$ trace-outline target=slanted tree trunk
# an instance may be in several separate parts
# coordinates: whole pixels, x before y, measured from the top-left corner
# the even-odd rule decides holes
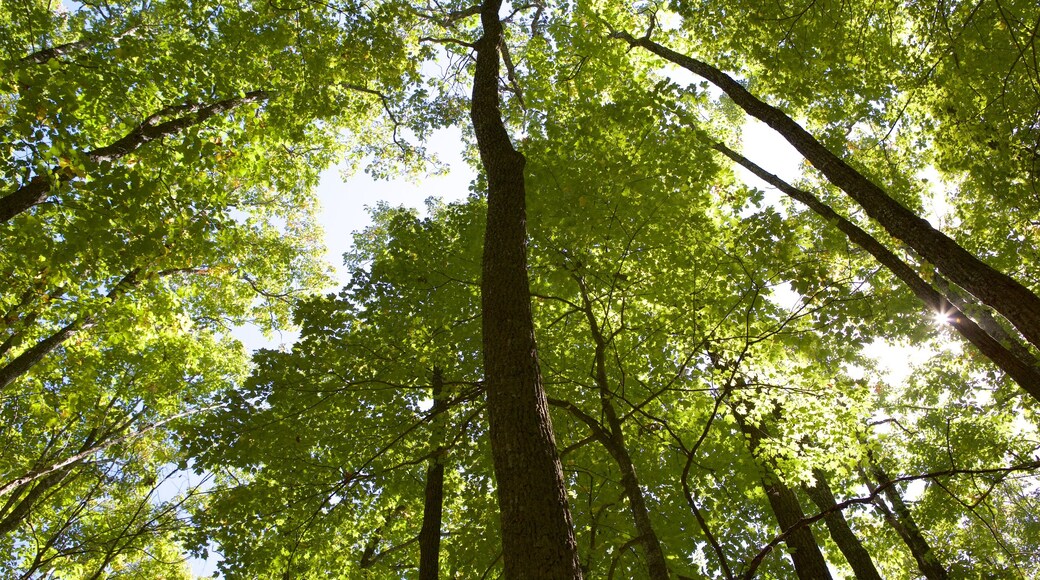
[[[669,576],[668,568],[659,539],[653,527],[643,491],[640,485],[634,464],[625,443],[615,409],[608,399],[601,397],[601,408],[604,415],[608,416],[608,426],[605,426],[570,402],[561,400],[550,400],[553,405],[565,409],[592,430],[594,439],[602,444],[614,460],[621,474],[622,488],[627,499],[637,535],[636,539],[642,548],[647,562],[649,577],[655,580],[668,580]],[[619,426],[616,431],[614,425]]]
[[[881,580],[881,577],[869,553],[850,527],[841,510],[834,509],[837,504],[824,472],[819,469],[814,469],[815,485],[802,487],[806,493],[821,512],[826,512],[825,521],[832,538],[846,559],[853,571],[857,580]]]
[[[44,494],[63,483],[77,465],[73,464],[56,471],[41,479],[27,483],[20,489],[15,490],[0,509],[0,539],[17,528],[29,515],[36,503]]]
[[[964,296],[959,290],[952,286],[941,276],[936,275],[933,280],[936,288],[943,293],[952,304],[962,312],[970,312],[972,317],[983,330],[1030,367],[1040,373],[1040,362],[1036,357],[1021,340],[1019,336],[1008,331],[992,314],[987,308]]]
[[[879,508],[888,523],[892,526],[911,552],[922,574],[929,580],[944,580],[948,577],[948,573],[926,540],[895,485],[880,466],[872,465],[870,469],[878,485],[864,474],[865,481],[873,494],[879,486],[885,486],[882,492],[892,505],[891,511],[879,498],[875,503]]]
[[[822,580],[832,578],[831,574],[810,526],[801,526],[788,536],[785,542],[793,562],[799,580]],[[793,490],[781,481],[773,469],[766,465],[766,473],[761,482],[781,532],[785,532],[797,524],[806,517]],[[741,430],[749,439],[750,450],[755,456],[762,439],[767,436],[761,429],[748,423],[742,414],[733,409],[733,414]]]
[[[16,380],[25,374],[77,332],[94,324],[94,317],[87,315],[72,321],[26,350],[0,368],[0,393]],[[139,269],[134,269],[125,276],[107,293],[106,297],[109,302],[116,300],[139,283]]]
[[[933,312],[945,312],[952,327],[1009,376],[1036,400],[1040,401],[1040,370],[1026,348],[1004,332],[1002,328],[984,312],[978,323],[964,312],[966,302],[939,277],[935,277],[943,292],[939,292],[923,279],[907,264],[868,233],[840,215],[809,192],[794,187],[722,144],[716,144],[714,148],[797,201],[803,204],[845,233],[849,240],[864,249],[896,276]]]
[[[481,280],[484,370],[491,443],[500,512],[505,577],[509,579],[574,579],[582,576],[563,477],[538,364],[526,261],[525,158],[514,148],[503,123],[499,106],[499,45],[502,39],[502,25],[498,13],[502,0],[485,0],[479,9],[484,35],[474,44],[477,52],[471,107],[471,114],[480,156],[488,181],[488,207]]]
[[[433,425],[431,447],[435,451],[428,468],[425,489],[423,522],[419,537],[420,556],[419,580],[436,580],[439,576],[439,550],[440,546],[443,497],[444,469],[443,455],[445,447],[443,424],[445,420],[443,416],[446,407],[443,390],[443,382],[441,369],[435,367],[433,371],[432,390],[433,405],[431,412]]]
[[[918,254],[931,263],[946,277],[1007,318],[1029,342],[1040,349],[1040,297],[1015,280],[985,263],[891,197],[877,185],[837,156],[782,111],[760,100],[734,79],[709,64],[671,50],[645,37],[638,39],[625,32],[616,32],[613,36],[623,39],[632,46],[639,46],[706,79],[723,91],[748,114],[764,122],[780,134],[833,184],[841,189],[892,236],[904,242]]]
[[[588,290],[583,279],[575,275],[580,290],[584,315],[588,323],[595,347],[594,355],[595,379],[600,395],[602,413],[607,422],[607,428],[593,429],[614,459],[621,473],[621,483],[629,502],[630,511],[646,558],[650,578],[654,580],[669,580],[669,574],[667,565],[659,539],[653,527],[649,512],[633,461],[627,449],[621,422],[611,401],[611,391],[606,368],[607,342],[594,314]]]

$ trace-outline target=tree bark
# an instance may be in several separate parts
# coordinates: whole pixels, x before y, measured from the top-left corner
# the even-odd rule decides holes
[[[502,120],[498,97],[499,67],[498,46],[502,38],[502,26],[498,14],[502,0],[484,0],[480,12],[483,34],[475,45],[477,52],[471,111],[480,157],[488,180],[488,207],[481,280],[484,365],[492,453],[496,478],[503,546],[504,573],[507,579],[576,579],[582,576],[562,472],[537,359],[526,258],[526,235],[524,157],[513,147]]]
[[[799,580],[820,580],[833,578],[810,526],[802,526],[789,535],[785,542],[793,562]],[[771,467],[765,466],[767,472],[761,482],[781,532],[785,532],[797,524],[806,517],[793,490],[783,483]],[[757,456],[758,447],[765,434],[762,430],[748,423],[742,414],[733,409],[733,413],[741,430],[749,439],[749,446],[752,454]]]
[[[778,132],[833,184],[841,189],[856,202],[893,237],[902,241],[932,264],[949,279],[1003,315],[1035,346],[1040,347],[1040,298],[1015,280],[985,263],[891,197],[882,189],[830,151],[802,127],[780,110],[758,99],[735,80],[711,65],[671,50],[645,37],[637,39],[625,32],[617,32],[613,34],[632,45],[641,47],[704,78],[722,90],[748,114],[762,121]]]
[[[885,496],[892,505],[893,513],[880,501],[876,502],[888,522],[902,539],[911,552],[922,574],[929,580],[944,580],[948,577],[948,573],[937,557],[920,530],[896,487],[882,468],[876,465],[871,465],[871,472],[879,484],[884,486],[883,492]],[[876,486],[866,477],[869,489],[874,493]]]
[[[441,534],[444,474],[443,454],[444,450],[443,424],[444,418],[445,402],[443,394],[443,382],[441,370],[435,366],[433,372],[432,391],[433,405],[431,412],[434,427],[431,444],[434,454],[427,471],[424,499],[424,511],[422,527],[419,536],[420,557],[419,568],[419,580],[436,580],[439,576],[439,553]]]
[[[881,577],[869,553],[852,530],[844,516],[843,511],[836,509],[837,503],[823,471],[819,469],[813,469],[816,482],[814,486],[802,486],[806,493],[821,512],[826,512],[825,521],[832,538],[846,559],[853,571],[857,580],[881,580]]]
[[[908,286],[913,293],[933,312],[944,312],[953,328],[1009,376],[1036,400],[1040,401],[1040,373],[1024,346],[1016,352],[1002,344],[1000,336],[986,330],[963,312],[964,301],[948,292],[944,295],[935,289],[923,279],[908,265],[871,235],[840,215],[809,192],[794,187],[722,144],[716,144],[714,148],[797,201],[803,204],[845,233],[849,240],[864,249]]]

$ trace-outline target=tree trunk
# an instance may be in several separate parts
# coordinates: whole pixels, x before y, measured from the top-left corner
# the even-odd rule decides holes
[[[0,513],[4,514],[0,521],[0,538],[15,530],[25,519],[43,494],[63,482],[73,470],[76,465],[71,465],[60,470],[56,471],[37,481],[25,484],[26,488],[24,495],[22,495],[22,490],[17,490],[7,501]]]
[[[62,344],[77,331],[85,326],[89,326],[93,320],[90,316],[71,322],[34,345],[20,354],[0,369],[0,392],[26,373]]]
[[[443,497],[444,465],[439,462],[434,462],[428,467],[425,495],[423,522],[419,537],[420,556],[419,569],[419,580],[437,580],[439,576],[439,552],[441,536],[441,524]]]
[[[918,565],[919,570],[929,580],[945,580],[948,576],[947,572],[926,540],[920,530],[896,487],[881,467],[874,465],[871,470],[879,485],[884,487],[883,492],[885,496],[892,505],[893,514],[882,501],[875,502],[881,510],[886,520],[892,526],[911,552]],[[872,493],[878,488],[864,475],[868,485]]]
[[[996,329],[985,330],[985,319],[982,326],[963,313],[964,301],[946,289],[944,294],[935,289],[923,279],[908,265],[868,233],[840,215],[809,192],[794,187],[722,144],[716,144],[714,148],[797,201],[803,204],[845,233],[849,240],[869,253],[909,287],[912,292],[934,312],[945,312],[951,325],[956,330],[1035,399],[1040,401],[1040,372],[1034,364],[1035,360],[1024,347],[1014,348],[1017,342],[1010,340],[1011,349],[1001,343],[1011,339],[1006,334],[995,334]],[[992,326],[999,327],[993,320]]]
[[[444,443],[443,429],[445,405],[443,393],[443,383],[441,370],[435,367],[433,371],[432,394],[434,403],[431,412],[433,424],[433,432],[431,446],[435,451],[428,467],[424,498],[424,511],[422,527],[419,536],[420,557],[419,568],[419,580],[436,580],[439,576],[439,552],[441,536],[441,528],[443,497],[444,469],[443,459]]]
[[[832,538],[846,559],[853,571],[857,580],[882,580],[868,552],[850,527],[841,510],[834,509],[837,503],[823,471],[819,469],[814,469],[814,475],[817,483],[813,486],[802,486],[806,493],[819,509],[823,512],[829,512],[825,518],[825,522]]]
[[[944,294],[951,303],[962,312],[970,311],[979,326],[999,343],[1004,346],[1022,361],[1040,374],[1040,362],[1036,357],[1021,340],[1019,336],[1008,331],[991,313],[989,309],[965,298],[959,290],[953,287],[941,276],[936,275],[934,279],[935,287]]]
[[[619,431],[614,433],[614,437],[607,447],[621,471],[621,483],[629,502],[630,511],[646,558],[649,575],[652,580],[669,580],[669,574],[667,565],[659,539],[653,527],[643,492],[639,483],[635,467],[625,445],[623,437]],[[604,401],[608,407],[609,402]]]
[[[498,46],[502,38],[502,26],[498,14],[502,0],[485,0],[480,11],[483,35],[475,45],[477,52],[471,111],[479,152],[488,183],[488,208],[481,281],[484,368],[492,453],[497,483],[505,577],[509,579],[574,579],[582,576],[564,482],[537,359],[526,258],[526,235],[524,157],[513,148],[501,117],[498,92],[499,72]]]
[[[882,189],[834,154],[782,111],[758,99],[735,80],[711,65],[671,50],[646,38],[637,39],[622,32],[613,34],[634,46],[639,46],[704,78],[722,90],[748,114],[762,121],[778,132],[833,184],[841,189],[858,204],[893,237],[902,241],[932,264],[949,279],[1003,315],[1035,346],[1040,347],[1040,298],[1018,282],[988,265],[885,193]]]
[[[833,578],[810,526],[802,526],[794,531],[785,541],[792,559],[799,580],[820,580]],[[794,492],[782,482],[771,467],[765,466],[767,472],[761,482],[781,532],[785,532],[797,524],[806,517]],[[742,432],[749,437],[749,444],[752,454],[757,456],[757,452],[760,442],[766,435],[761,429],[747,423],[744,416],[734,409],[733,413]]]

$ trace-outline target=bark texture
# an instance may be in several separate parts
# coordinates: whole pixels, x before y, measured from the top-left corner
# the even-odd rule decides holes
[[[445,404],[442,375],[440,368],[434,368],[432,386],[433,406],[431,410],[433,425],[433,433],[431,446],[435,451],[427,471],[424,499],[424,511],[422,527],[419,536],[420,557],[419,568],[419,580],[436,580],[439,576],[439,550],[440,546],[443,497],[444,473],[443,454],[444,446],[443,428]]]
[[[582,576],[562,472],[537,359],[526,258],[526,234],[524,158],[511,144],[499,108],[499,46],[503,30],[498,14],[502,0],[484,0],[480,13],[484,36],[475,44],[477,52],[471,111],[479,152],[488,183],[488,213],[482,265],[482,320],[485,384],[487,393],[490,436],[495,472],[503,543],[504,572],[507,579],[574,579]]]
[[[992,320],[989,331],[962,312],[966,301],[948,292],[942,294],[924,280],[907,264],[868,233],[840,215],[809,192],[794,187],[722,144],[716,144],[714,148],[797,201],[805,205],[846,234],[850,241],[864,249],[908,286],[913,293],[932,311],[945,313],[952,327],[1009,376],[1036,400],[1040,401],[1040,370],[1033,364],[1034,360],[1023,346],[1013,350],[1016,343],[1005,334],[995,334],[999,326]],[[1007,342],[1013,346],[1009,349],[1001,342]]]
[[[826,475],[822,470],[815,469],[814,474],[816,482],[814,486],[804,486],[804,490],[813,502],[821,511],[826,513],[825,522],[831,537],[842,553],[852,569],[857,580],[881,580],[881,577],[869,553],[850,527],[841,510],[836,509],[837,503],[827,480]]]
[[[638,39],[623,31],[613,34],[632,45],[641,47],[704,78],[722,90],[748,114],[762,121],[778,132],[833,184],[841,189],[862,207],[864,211],[894,237],[902,241],[932,264],[949,279],[1003,315],[1035,346],[1040,347],[1040,298],[1015,280],[985,263],[891,197],[881,188],[833,153],[782,111],[760,100],[735,80],[711,65],[671,50],[645,37]]]

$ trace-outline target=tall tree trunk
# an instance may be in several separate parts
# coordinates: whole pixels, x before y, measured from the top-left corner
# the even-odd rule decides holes
[[[893,506],[891,512],[881,500],[876,502],[887,522],[892,526],[911,552],[922,574],[929,580],[944,580],[948,577],[948,573],[937,557],[920,530],[896,487],[882,468],[873,464],[870,469],[872,474],[879,485],[884,486],[883,494]],[[875,492],[878,486],[873,483],[870,478],[864,475],[871,492]]]
[[[814,475],[816,482],[814,486],[803,486],[804,491],[822,512],[829,512],[825,518],[825,522],[832,538],[846,559],[853,571],[857,580],[881,580],[881,577],[869,553],[862,544],[849,525],[841,510],[834,509],[837,504],[824,472],[819,469],[814,469]]]
[[[866,213],[894,237],[902,241],[932,264],[949,279],[1003,315],[1035,346],[1040,347],[1040,298],[1015,280],[985,263],[891,197],[882,189],[830,151],[802,127],[780,110],[758,99],[735,80],[711,65],[671,50],[645,37],[637,39],[625,32],[618,32],[613,34],[632,45],[641,47],[704,78],[722,90],[748,114],[762,121],[778,132],[833,184],[841,189],[864,209]]]
[[[497,482],[505,577],[509,579],[574,579],[582,576],[564,482],[537,359],[526,258],[526,230],[524,170],[525,159],[512,145],[499,111],[499,44],[502,40],[502,26],[498,14],[502,0],[484,0],[480,12],[483,35],[475,44],[477,52],[471,111],[479,152],[488,183],[488,207],[481,280],[483,349],[491,447]]]
[[[820,580],[832,578],[831,574],[810,526],[802,526],[793,532],[785,541],[792,559],[799,580]],[[797,524],[806,517],[793,490],[781,481],[773,469],[766,465],[767,474],[762,478],[761,482],[781,532],[785,532]],[[761,429],[748,423],[742,414],[733,409],[733,414],[741,430],[749,439],[750,451],[756,456],[761,441],[766,435]]]
[[[997,329],[1002,330],[994,321],[982,319],[977,323],[963,312],[965,303],[948,285],[941,294],[921,277],[907,264],[868,233],[840,215],[809,192],[794,187],[722,144],[716,144],[714,148],[797,201],[803,204],[845,233],[849,240],[864,249],[902,281],[932,312],[945,312],[952,327],[1009,376],[1036,400],[1040,401],[1040,371],[1026,348]]]
[[[439,552],[441,536],[444,472],[443,456],[445,448],[444,433],[443,429],[445,405],[442,374],[436,366],[433,370],[432,391],[433,405],[431,412],[433,425],[431,446],[434,454],[427,471],[424,499],[424,511],[422,527],[419,536],[420,557],[419,568],[419,580],[436,580],[439,576]]]

